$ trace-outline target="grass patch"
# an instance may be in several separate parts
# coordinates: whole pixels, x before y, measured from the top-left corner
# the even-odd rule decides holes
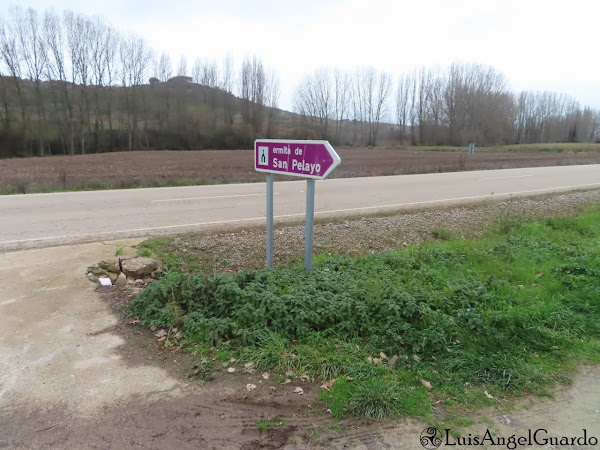
[[[527,393],[546,395],[548,386],[569,381],[568,373],[578,362],[600,363],[600,207],[576,217],[529,221],[509,217],[492,227],[483,239],[472,241],[456,240],[440,231],[439,242],[356,257],[320,255],[309,274],[299,267],[203,275],[172,271],[139,294],[132,304],[132,311],[145,325],[179,329],[185,343],[200,354],[207,356],[212,346],[225,351],[226,357],[237,357],[240,363],[252,361],[257,369],[308,374],[326,380],[336,380],[329,391],[322,391],[321,397],[336,418],[354,414],[371,419],[402,416],[430,418],[435,400],[447,405],[485,406],[495,403],[484,392],[496,398]],[[430,382],[434,389],[427,389],[422,380]]]
[[[269,419],[259,419],[256,421],[257,427],[257,432],[263,432],[271,428],[275,428],[287,426],[287,421],[279,416],[277,415]]]
[[[12,186],[0,186],[0,195],[10,195],[40,193],[72,192],[85,191],[133,189],[146,188],[189,186],[230,184],[237,181],[217,182],[208,182],[204,179],[190,179],[148,180],[120,180],[112,182],[106,181],[91,181],[86,183],[78,184],[59,185],[55,184],[45,185],[40,185],[34,184],[24,181]]]
[[[152,251],[148,248],[145,248],[143,247],[138,250],[138,255],[141,257],[149,257],[152,255]]]

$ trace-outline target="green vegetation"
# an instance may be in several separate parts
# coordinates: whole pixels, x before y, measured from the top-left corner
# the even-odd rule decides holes
[[[123,247],[121,247],[117,249],[115,253],[115,256],[121,256],[123,253]]]
[[[270,428],[283,427],[287,425],[287,421],[279,416],[277,415],[269,419],[259,419],[256,421],[257,425],[257,431],[262,432]]]
[[[148,248],[140,248],[138,251],[138,255],[142,257],[150,257],[152,254],[151,250]]]
[[[533,392],[543,396],[552,384],[568,382],[568,372],[579,362],[600,363],[600,207],[595,208],[575,218],[557,218],[540,221],[500,220],[483,239],[472,241],[454,240],[440,232],[444,240],[384,253],[362,255],[353,259],[343,255],[316,258],[314,271],[308,274],[299,267],[203,275],[172,271],[140,293],[132,304],[132,312],[145,325],[170,329],[176,326],[190,349],[205,358],[214,356],[211,346],[226,350],[227,358],[235,354],[241,363],[253,361],[254,368],[313,375],[324,380],[337,380],[320,396],[335,417],[358,415],[375,419],[405,415],[430,418],[433,402],[441,400],[445,406],[462,405],[476,406],[492,404],[497,397]]]

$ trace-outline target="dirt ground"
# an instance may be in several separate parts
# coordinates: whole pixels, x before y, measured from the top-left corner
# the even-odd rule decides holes
[[[0,313],[4,319],[0,332],[0,448],[20,449],[123,448],[163,449],[306,449],[310,448],[353,449],[422,449],[418,438],[426,425],[410,419],[367,424],[358,419],[336,421],[328,415],[318,398],[319,382],[295,378],[287,385],[274,373],[267,379],[232,362],[237,371],[231,375],[223,365],[213,381],[202,384],[189,376],[195,359],[182,351],[163,349],[150,332],[127,322],[121,314],[135,291],[120,291],[115,288],[98,289],[85,278],[86,267],[114,254],[119,247],[138,244],[138,240],[39,249],[0,254]],[[537,217],[572,213],[600,200],[600,190],[532,198],[475,207],[459,207],[386,216],[358,218],[321,224],[315,238],[327,248],[341,234],[348,236],[348,252],[380,250],[395,243],[383,239],[387,234],[397,243],[413,243],[439,234],[440,227],[459,233],[463,230],[476,234],[494,218],[515,218],[524,212]],[[583,366],[573,376],[572,385],[554,388],[554,398],[499,399],[495,407],[459,413],[475,422],[461,433],[482,436],[488,428],[498,436],[526,436],[529,429],[544,428],[553,436],[580,436],[584,427],[589,435],[600,437],[600,375],[597,367]],[[228,233],[212,233],[213,250],[231,259],[237,244],[257,245],[258,231],[242,230]],[[278,415],[283,421],[281,426],[258,432],[257,421]],[[302,228],[291,224],[281,230],[280,247]],[[436,418],[442,423],[449,411],[436,405]],[[303,387],[304,395],[293,394],[294,387]],[[249,393],[245,387],[250,382],[258,387]],[[232,260],[232,264],[244,265],[243,260]],[[180,245],[193,237],[183,236]],[[372,239],[365,238],[367,228]]]
[[[361,214],[344,218],[317,220],[314,229],[314,253],[358,255],[362,253],[387,251],[433,239],[442,239],[451,237],[473,239],[481,236],[487,228],[497,222],[535,218],[541,218],[578,213],[587,205],[600,202],[600,189],[586,191],[518,198],[500,202],[491,201],[458,207],[429,208],[422,211],[373,215]],[[264,226],[243,228],[236,231],[220,231],[180,234],[169,241],[164,249],[166,253],[176,252],[184,270],[192,269],[206,272],[257,269],[264,267],[266,232]],[[276,266],[302,263],[304,251],[304,223],[277,224],[274,229],[274,262]]]
[[[106,187],[160,186],[184,180],[198,184],[263,181],[265,174],[257,173],[253,167],[253,155],[251,150],[223,151],[207,151],[142,151],[36,158],[0,160],[0,188],[17,190],[22,192],[43,187],[58,189],[98,185]],[[332,174],[330,178],[403,174],[485,169],[551,166],[600,163],[600,151],[564,152],[534,151],[479,151],[470,159],[465,152],[400,149],[343,149],[337,149],[343,162]]]

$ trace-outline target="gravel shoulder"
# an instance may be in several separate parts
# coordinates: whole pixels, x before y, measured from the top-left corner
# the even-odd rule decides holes
[[[511,221],[574,214],[581,211],[588,205],[600,202],[600,189],[586,191],[555,194],[533,197],[517,197],[501,202],[487,201],[464,206],[452,206],[378,215],[360,215],[346,218],[317,220],[314,230],[314,253],[357,255],[361,253],[387,251],[429,240],[454,238],[469,239],[481,237],[490,226],[501,226]],[[158,251],[158,256],[167,257],[185,270],[220,271],[236,271],[264,267],[266,231],[262,226],[229,231],[183,234],[141,244]],[[274,232],[274,265],[300,264],[303,260],[304,244],[304,223],[276,224]]]

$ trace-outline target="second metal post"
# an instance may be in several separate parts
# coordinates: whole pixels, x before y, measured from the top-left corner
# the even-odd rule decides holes
[[[305,248],[304,267],[306,271],[311,271],[313,263],[312,259],[313,249],[313,236],[314,214],[315,184],[315,179],[307,179],[306,204],[306,212],[305,235]]]

